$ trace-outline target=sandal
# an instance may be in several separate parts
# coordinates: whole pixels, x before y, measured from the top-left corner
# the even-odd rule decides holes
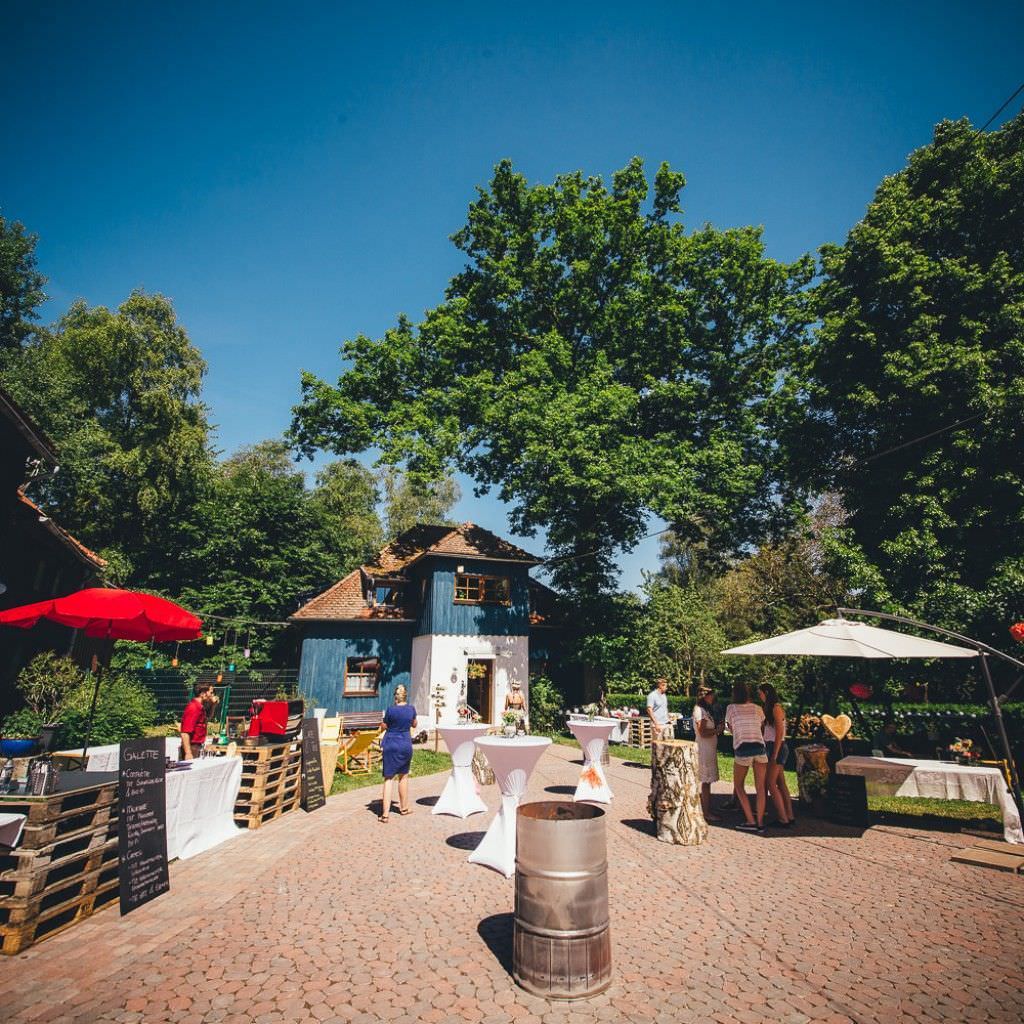
[[[387,822],[389,818],[389,814],[379,814],[378,817],[378,821],[383,823]]]
[[[400,809],[399,813],[402,816],[407,816],[413,813],[411,809]]]

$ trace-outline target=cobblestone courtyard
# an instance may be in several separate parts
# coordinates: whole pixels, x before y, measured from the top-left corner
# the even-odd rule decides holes
[[[295,814],[171,869],[172,893],[121,920],[112,909],[0,965],[0,1003],[5,1021],[213,1024],[368,1021],[705,1021],[728,1022],[1021,1021],[1024,1013],[1024,878],[949,862],[958,841],[954,835],[886,827],[866,832],[803,822],[795,832],[756,836],[714,827],[706,845],[688,850],[655,842],[644,809],[649,772],[617,760],[608,773],[616,796],[607,820],[615,978],[609,991],[584,1003],[551,1003],[524,994],[510,979],[513,882],[465,860],[489,819],[480,814],[465,821],[428,813],[445,775],[412,780],[415,815],[377,823],[377,790],[350,791],[311,815]],[[566,798],[576,781],[579,751],[554,745],[538,764],[527,799]],[[484,796],[494,809],[497,792],[490,786]]]

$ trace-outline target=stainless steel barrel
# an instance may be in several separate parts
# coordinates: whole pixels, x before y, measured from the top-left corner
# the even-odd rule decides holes
[[[577,999],[594,995],[607,988],[611,980],[611,952],[608,895],[605,811],[590,804],[548,801],[523,804],[518,808],[513,970],[514,979],[527,991],[546,998]]]

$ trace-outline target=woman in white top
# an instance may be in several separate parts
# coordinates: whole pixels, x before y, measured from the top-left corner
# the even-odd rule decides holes
[[[710,808],[711,784],[719,779],[717,752],[718,735],[722,732],[722,727],[716,724],[710,708],[714,701],[714,692],[712,688],[701,685],[692,715],[698,750],[698,778],[701,785],[700,801],[705,819],[710,822],[719,822],[721,818],[713,814]]]
[[[780,826],[788,828],[793,824],[794,818],[791,798],[785,778],[784,767],[789,755],[786,731],[786,712],[773,685],[766,683],[758,686],[758,694],[763,706],[765,719],[764,736],[769,759],[767,773],[767,786],[778,816]]]
[[[762,832],[766,799],[766,777],[768,760],[763,733],[764,713],[759,705],[751,703],[748,688],[744,682],[735,682],[733,689],[733,702],[726,709],[725,722],[733,738],[734,756],[734,789],[746,819],[736,827],[741,830]],[[744,787],[748,768],[753,765],[756,790],[756,820]]]

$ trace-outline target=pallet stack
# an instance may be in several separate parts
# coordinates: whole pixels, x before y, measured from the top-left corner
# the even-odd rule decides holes
[[[298,807],[301,797],[301,741],[294,741],[250,748],[241,748],[239,752],[243,763],[241,783],[234,814],[236,824],[241,828],[258,829],[264,824]]]
[[[25,815],[27,819],[19,847],[0,857],[0,952],[10,956],[67,928],[119,898],[119,869],[117,839],[117,781],[42,797],[12,796],[0,797],[0,811]]]
[[[652,741],[652,726],[649,716],[640,716],[629,719],[629,745],[641,749],[650,748]]]

